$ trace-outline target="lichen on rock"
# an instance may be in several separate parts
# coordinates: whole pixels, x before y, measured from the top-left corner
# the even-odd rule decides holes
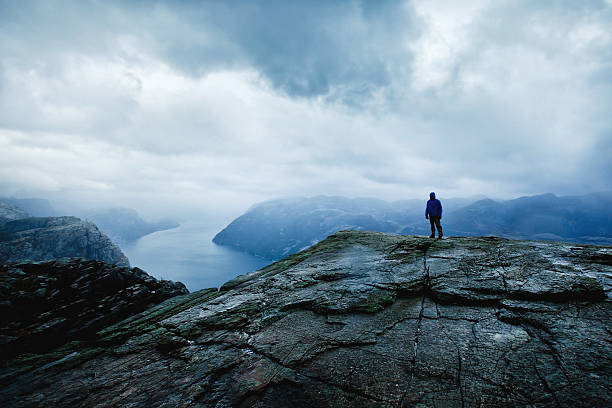
[[[279,407],[290,406],[425,407],[606,406],[611,387],[610,301],[612,248],[569,244],[516,241],[490,237],[435,240],[369,232],[341,231],[314,246],[256,272],[233,279],[218,292],[213,290],[174,298],[98,334],[97,341],[63,350],[65,360],[47,368],[36,367],[5,378],[0,403],[19,407],[42,406],[92,406]],[[75,352],[89,357],[78,359],[78,365],[68,364]]]

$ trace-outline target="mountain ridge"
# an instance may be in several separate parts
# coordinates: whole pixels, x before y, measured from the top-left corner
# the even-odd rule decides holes
[[[123,244],[135,241],[139,238],[154,232],[175,228],[180,225],[176,222],[167,220],[156,222],[149,222],[142,219],[136,210],[130,208],[119,207],[91,212],[82,217],[94,223],[100,230],[104,232],[115,242],[119,244]]]
[[[362,198],[354,199],[335,196],[318,196],[307,198],[293,198],[272,200],[255,205],[224,228],[213,238],[213,243],[229,246],[268,259],[279,259],[303,249],[342,229],[369,230],[410,235],[429,235],[429,224],[424,218],[425,200],[406,200],[388,203],[382,200]],[[470,236],[491,235],[519,239],[542,239],[599,244],[612,244],[612,213],[608,210],[612,205],[612,193],[593,193],[588,195],[558,197],[552,194],[520,197],[514,200],[498,201],[490,199],[481,199],[465,205],[470,199],[442,199],[444,213],[442,223],[446,235],[465,235]]]

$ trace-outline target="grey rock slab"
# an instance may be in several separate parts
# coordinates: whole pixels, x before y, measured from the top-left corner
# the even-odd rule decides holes
[[[30,369],[5,377],[7,386],[0,393],[0,403],[21,407],[47,406],[266,407],[374,406],[381,407],[515,407],[606,406],[611,391],[612,353],[609,287],[611,247],[603,247],[519,241],[490,237],[435,240],[367,232],[342,231],[310,248],[258,271],[232,280],[220,290],[178,297],[102,332],[91,342],[48,352],[57,356],[52,366],[32,363]]]

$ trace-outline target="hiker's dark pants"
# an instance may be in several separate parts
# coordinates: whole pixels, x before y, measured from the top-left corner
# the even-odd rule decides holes
[[[435,235],[435,230],[437,227],[438,235],[442,237],[442,229],[440,221],[441,217],[439,216],[429,216],[429,218],[431,226],[431,235]]]

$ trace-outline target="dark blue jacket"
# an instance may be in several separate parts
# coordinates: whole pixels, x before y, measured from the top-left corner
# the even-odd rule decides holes
[[[442,207],[441,203],[438,199],[432,198],[427,203],[426,211],[425,213],[426,217],[429,216],[442,216]]]

